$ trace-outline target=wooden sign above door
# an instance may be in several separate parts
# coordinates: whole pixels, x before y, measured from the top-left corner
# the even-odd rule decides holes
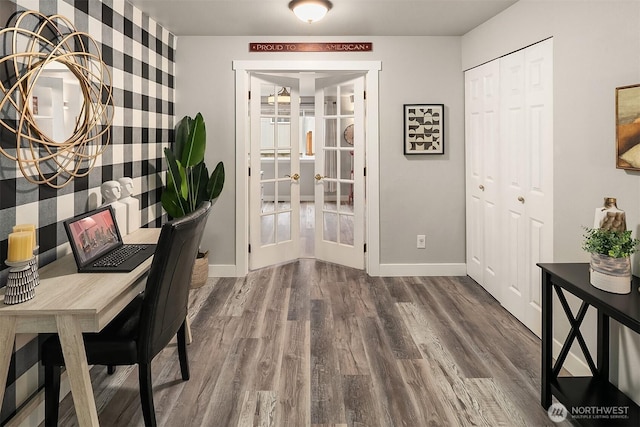
[[[249,43],[249,51],[252,52],[368,52],[372,51],[372,42],[328,42],[310,43],[294,42],[292,43]]]

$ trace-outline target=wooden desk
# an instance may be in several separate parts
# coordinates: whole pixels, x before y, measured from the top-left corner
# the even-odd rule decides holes
[[[578,415],[576,420],[580,425],[611,426],[637,426],[640,419],[640,406],[609,382],[609,363],[610,319],[614,319],[637,333],[640,333],[640,295],[639,290],[640,278],[634,277],[630,294],[615,294],[606,292],[594,287],[590,283],[588,263],[542,263],[537,265],[542,269],[542,359],[541,404],[547,410],[551,404],[553,395],[571,412],[575,407]],[[554,366],[552,353],[553,337],[553,293],[554,289],[571,325],[571,328]],[[592,374],[592,377],[558,377],[560,371],[574,340],[578,341]],[[580,326],[590,305],[597,309],[597,346],[595,363],[580,331]],[[580,408],[604,411],[617,408],[619,417],[609,419],[587,416],[580,412]],[[582,300],[582,304],[577,314],[573,314],[564,295],[564,289]]]
[[[99,426],[82,335],[83,332],[99,332],[138,294],[144,290],[146,276],[152,261],[152,256],[130,273],[77,273],[77,269],[73,256],[69,254],[51,263],[39,270],[40,282],[33,299],[16,305],[6,305],[0,302],[0,343],[0,396],[0,405],[3,400],[13,344],[5,345],[14,342],[16,333],[58,333],[60,339],[74,403],[80,426]],[[156,243],[161,229],[140,229],[124,238],[127,243]],[[0,292],[0,301],[4,298],[4,288]]]

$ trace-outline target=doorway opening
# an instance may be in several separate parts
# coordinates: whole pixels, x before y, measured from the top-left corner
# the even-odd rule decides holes
[[[310,257],[362,269],[379,268],[377,243],[365,255],[365,242],[373,236],[377,242],[378,219],[377,180],[377,72],[380,68],[380,62],[348,63],[332,63],[324,70],[321,62],[283,62],[281,68],[272,62],[233,62],[236,73],[237,117],[244,118],[236,122],[238,171],[248,170],[248,174],[237,173],[237,249],[238,269],[243,272],[300,258]],[[243,240],[248,244],[246,254],[240,254]],[[365,166],[376,175],[365,175]],[[373,265],[370,258],[376,251]],[[368,190],[365,204],[365,186]]]
[[[355,166],[364,163],[365,152],[364,115],[364,73],[333,72],[329,73],[250,73],[250,84],[253,95],[249,101],[249,114],[250,141],[249,160],[252,170],[260,171],[249,178],[249,235],[251,247],[250,268],[254,269],[307,256],[364,269],[364,170]],[[306,238],[302,247],[301,230]]]

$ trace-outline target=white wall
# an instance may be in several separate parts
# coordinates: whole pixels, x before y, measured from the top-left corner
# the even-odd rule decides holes
[[[620,208],[626,211],[628,226],[638,234],[640,221],[639,174],[615,169],[615,87],[640,83],[640,1],[536,1],[522,0],[513,6],[462,37],[462,67],[467,69],[551,36],[554,44],[554,254],[556,262],[588,262],[587,254],[581,250],[583,227],[593,224],[594,208],[602,205],[604,196],[616,197]],[[637,335],[625,329],[617,336],[617,325],[614,329],[614,341],[620,341],[620,370],[612,372],[614,379],[619,378],[621,388],[631,394],[636,401],[640,403],[640,377],[627,367],[636,365],[640,359],[640,340]],[[584,327],[590,347],[595,349],[595,317],[592,308]],[[564,340],[569,327],[566,322],[555,329],[556,339]],[[639,256],[634,262],[634,274],[640,274]],[[556,319],[565,318],[561,309],[553,313]],[[573,353],[581,354],[574,345]]]
[[[366,37],[314,38],[189,37],[179,37],[176,58],[176,118],[202,111],[206,121],[208,136],[207,164],[211,165],[218,160],[224,160],[227,176],[225,189],[211,216],[203,240],[203,246],[212,250],[211,264],[235,265],[235,192],[234,76],[232,60],[379,60],[383,63],[380,75],[380,208],[381,228],[380,233],[381,263],[423,264],[464,263],[465,251],[464,234],[464,181],[463,82],[460,59],[460,37]],[[405,157],[403,153],[403,107],[405,103],[445,103],[445,155]],[[272,41],[373,41],[373,51],[365,53],[249,53],[249,42],[267,42]],[[427,234],[427,249],[416,250],[416,234]]]

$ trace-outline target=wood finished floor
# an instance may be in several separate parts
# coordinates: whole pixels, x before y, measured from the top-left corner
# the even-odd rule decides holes
[[[188,347],[192,379],[182,382],[174,342],[153,360],[155,411],[160,426],[273,427],[456,426],[554,426],[539,403],[540,341],[472,280],[465,277],[427,277],[371,278],[363,272],[310,259],[251,272],[247,277],[210,279],[204,287],[191,291],[191,324],[194,342]],[[93,367],[91,373],[101,426],[143,426],[138,391],[136,366],[118,368],[115,374],[107,377],[105,367]],[[60,426],[78,425],[70,395],[61,402]]]

